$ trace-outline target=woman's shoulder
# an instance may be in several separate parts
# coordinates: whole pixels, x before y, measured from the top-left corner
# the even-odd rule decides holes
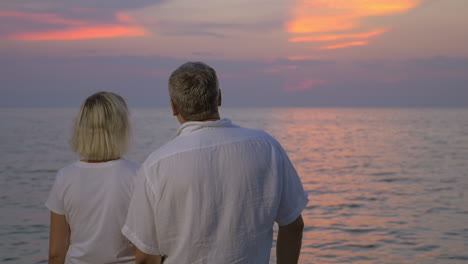
[[[79,168],[78,163],[81,161],[77,160],[75,161],[70,163],[58,170],[57,175],[58,176],[62,176],[62,177],[70,174],[78,170],[79,170]]]
[[[60,186],[65,185],[70,182],[71,179],[75,177],[74,175],[75,175],[79,174],[80,168],[76,165],[78,164],[76,163],[80,161],[75,161],[75,162],[70,163],[64,167],[58,170],[55,179],[55,183]]]
[[[77,160],[58,170],[57,178],[67,179],[65,178],[73,177],[73,175],[80,174],[84,172],[88,174],[97,169],[100,170],[108,168],[110,169],[116,167],[120,170],[127,170],[136,173],[139,168],[138,164],[127,159],[122,158],[122,159],[115,160],[101,163],[90,163],[82,161]]]

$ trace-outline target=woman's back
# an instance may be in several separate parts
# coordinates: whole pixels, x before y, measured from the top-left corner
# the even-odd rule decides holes
[[[133,189],[133,185],[137,169],[137,165],[125,159],[119,159],[111,161],[95,163],[78,161],[60,170],[58,174],[46,205],[54,213],[64,215],[70,227],[70,243],[65,263],[134,263],[134,248],[122,234],[120,230],[124,223]]]

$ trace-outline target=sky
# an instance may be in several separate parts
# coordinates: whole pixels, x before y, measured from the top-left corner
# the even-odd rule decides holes
[[[69,1],[47,0],[0,0],[0,107],[76,107],[90,94],[99,91],[111,91],[123,95],[132,107],[168,107],[167,80],[171,72],[186,61],[204,61],[218,72],[225,107],[468,107],[468,0],[203,0],[89,0]]]

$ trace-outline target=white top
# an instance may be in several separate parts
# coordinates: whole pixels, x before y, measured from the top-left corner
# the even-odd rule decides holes
[[[89,163],[78,161],[62,169],[58,173],[53,187],[46,203],[47,208],[51,211],[65,216],[71,230],[70,244],[66,258],[66,263],[89,263],[134,263],[134,248],[128,240],[122,235],[120,230],[124,224],[138,168],[136,164],[124,159],[100,163]]]
[[[287,225],[299,217],[308,200],[298,176],[286,154],[277,141],[264,132],[234,126],[227,118],[219,121],[209,122],[187,122],[182,125],[174,139],[151,154],[141,167],[125,225],[122,230],[123,234],[141,250],[148,254],[169,256],[164,264],[207,263],[253,263],[257,264],[268,263],[272,245],[273,227],[275,221],[280,225]]]

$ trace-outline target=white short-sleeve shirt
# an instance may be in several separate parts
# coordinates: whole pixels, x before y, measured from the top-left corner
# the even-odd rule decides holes
[[[298,218],[308,201],[307,195],[295,170],[286,154],[277,141],[264,132],[238,127],[226,119],[217,121],[199,122],[188,122],[183,124],[174,139],[151,154],[141,166],[125,225],[122,230],[123,234],[145,253],[155,255],[164,255],[168,257],[165,264],[204,263],[268,263],[272,244],[274,222],[285,226]]]
[[[121,229],[124,225],[138,169],[137,165],[125,159],[99,163],[89,163],[78,161],[62,169],[58,173],[46,204],[47,208],[54,213],[64,215],[70,227],[70,244],[66,258],[66,263],[80,264],[103,263],[134,263],[134,247],[121,233]]]

